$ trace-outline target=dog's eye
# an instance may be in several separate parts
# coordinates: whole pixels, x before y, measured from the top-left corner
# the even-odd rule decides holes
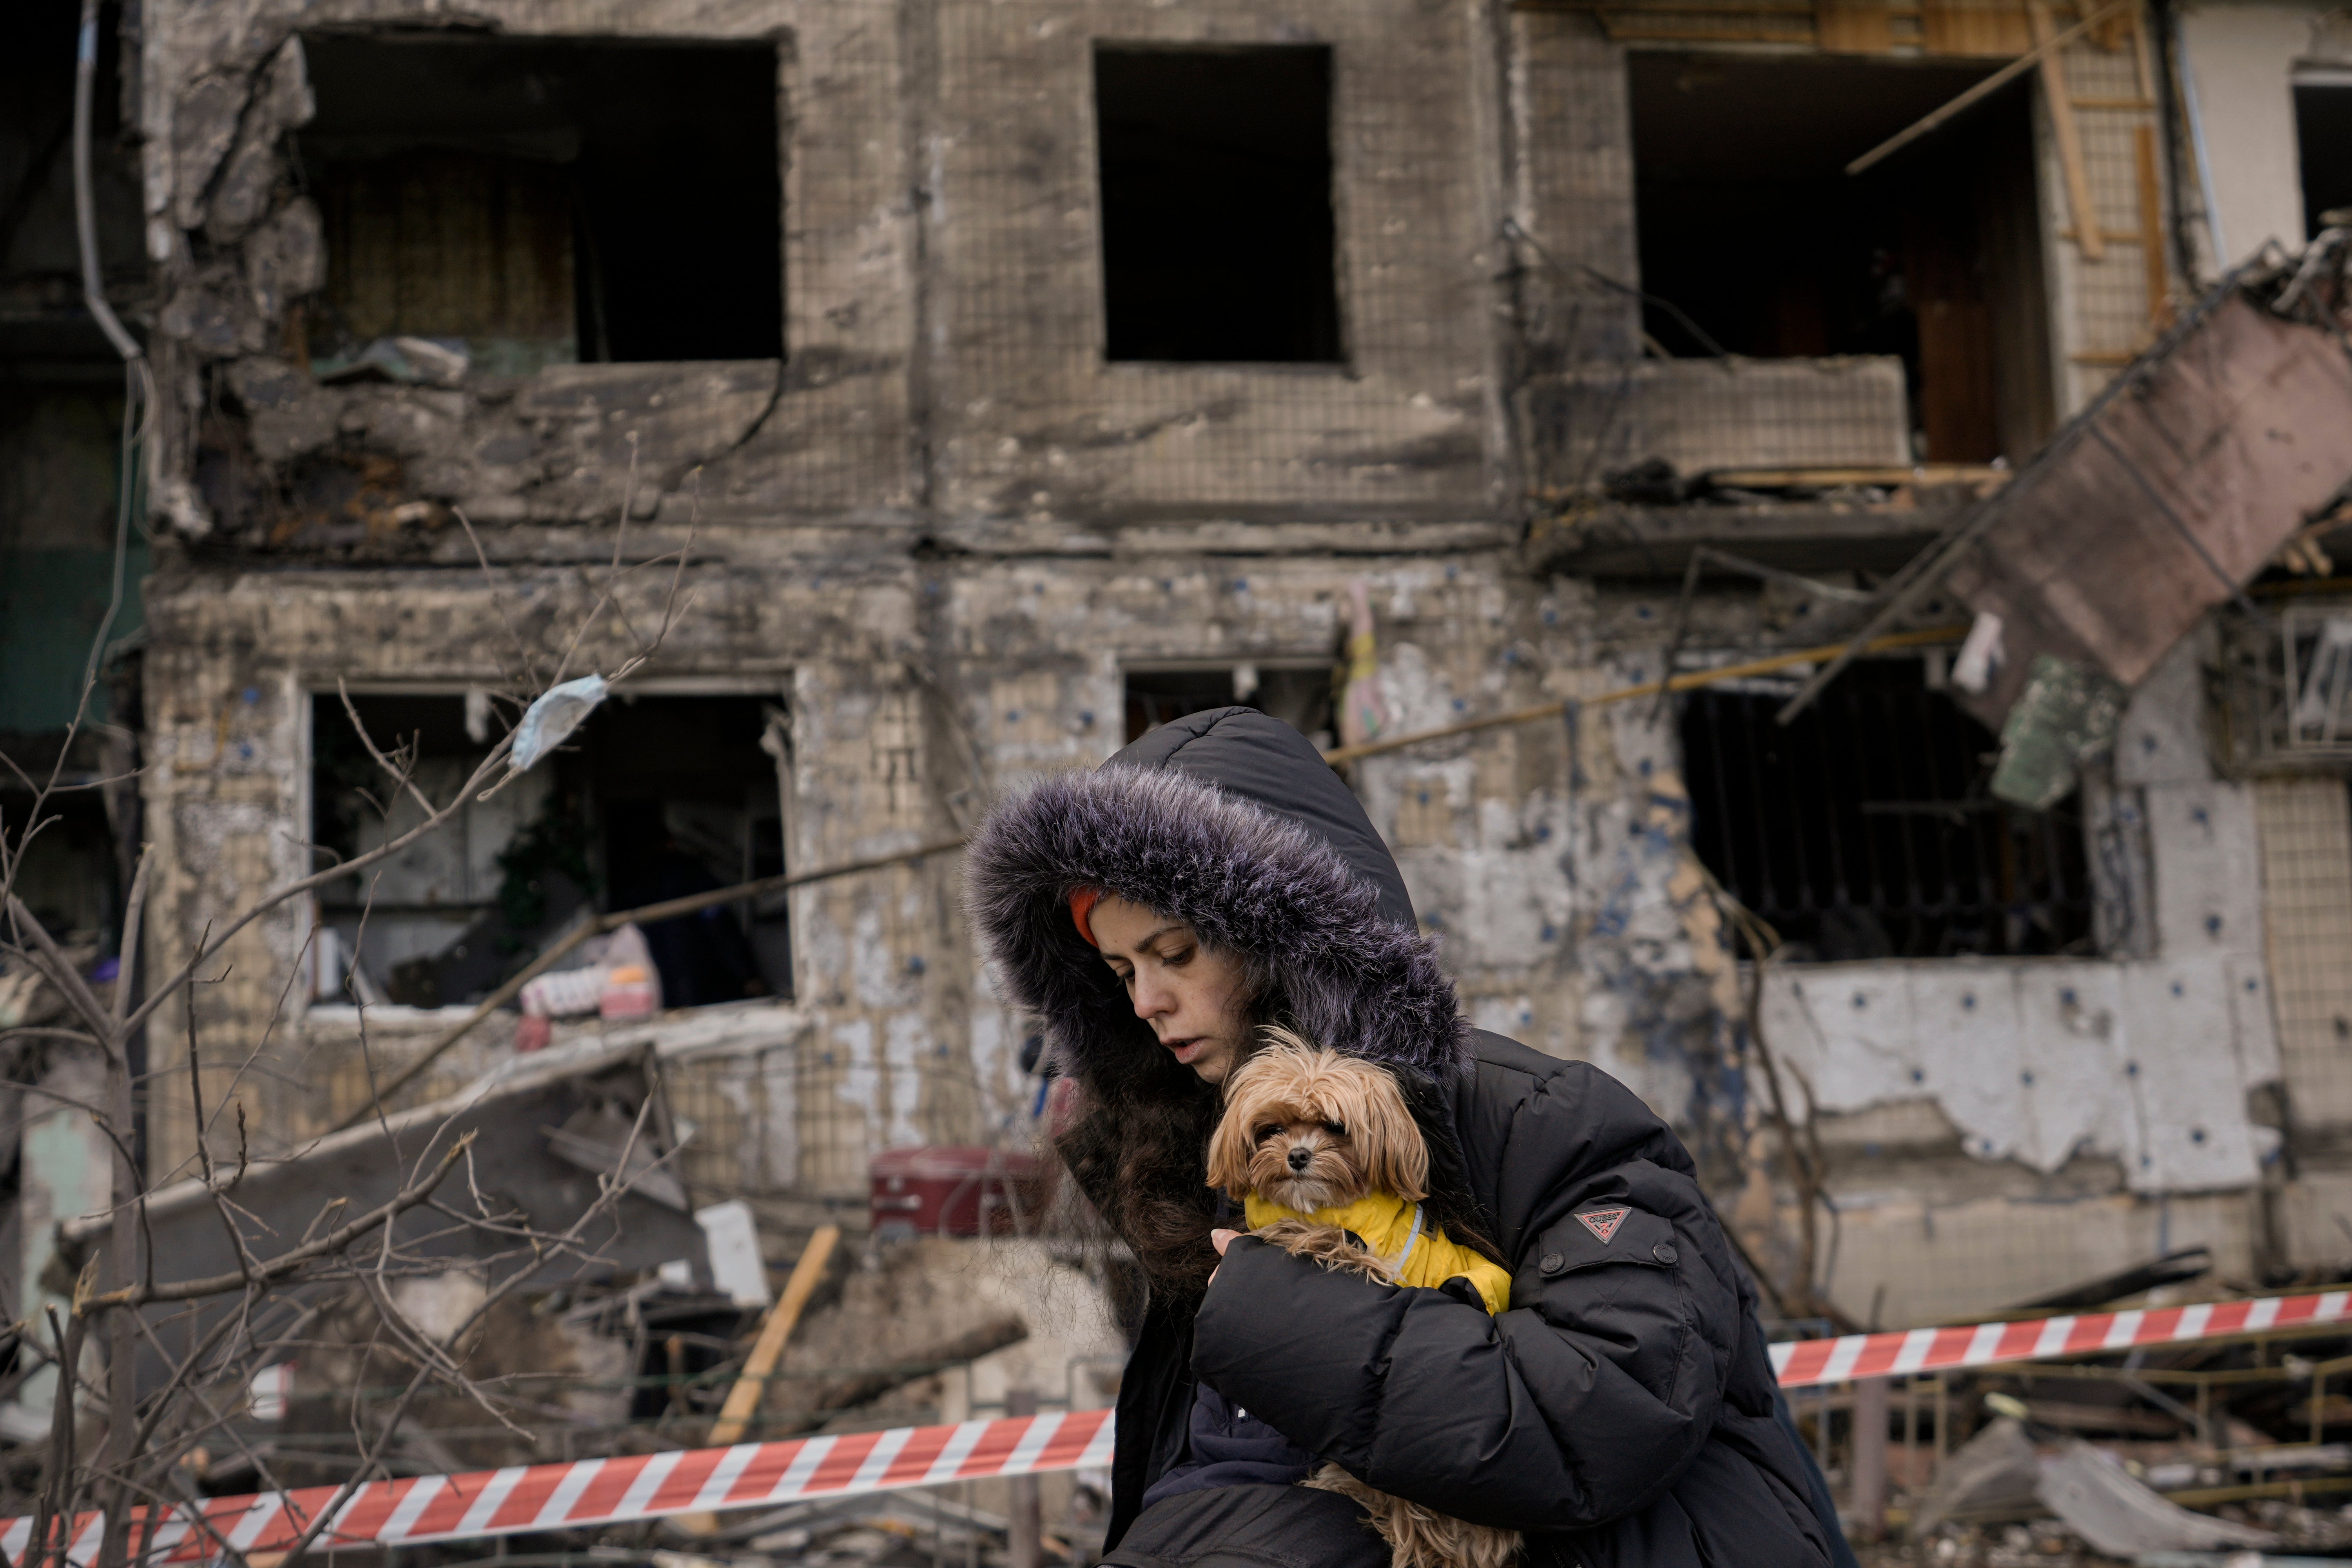
[[[1325,1123],[1325,1130],[1331,1135],[1338,1138],[1346,1138],[1348,1130],[1343,1123],[1336,1121],[1329,1121]]]
[[[1282,1124],[1267,1124],[1258,1130],[1255,1135],[1257,1142],[1262,1143],[1282,1132],[1283,1129]]]

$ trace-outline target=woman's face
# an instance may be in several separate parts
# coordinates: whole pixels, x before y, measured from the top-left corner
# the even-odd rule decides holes
[[[1102,956],[1124,984],[1138,1016],[1151,1026],[1160,1044],[1210,1085],[1221,1084],[1235,1064],[1248,1028],[1241,964],[1230,954],[1205,948],[1190,926],[1115,896],[1105,895],[1092,908],[1087,921]]]

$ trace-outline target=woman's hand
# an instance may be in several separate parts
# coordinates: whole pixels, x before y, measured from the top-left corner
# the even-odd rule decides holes
[[[1215,1249],[1221,1258],[1224,1255],[1231,1242],[1241,1233],[1231,1229],[1213,1229],[1211,1239]],[[1208,1283],[1213,1285],[1217,1275],[1213,1268]]]

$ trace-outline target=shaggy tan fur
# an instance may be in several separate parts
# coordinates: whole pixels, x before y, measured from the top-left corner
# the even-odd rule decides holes
[[[1518,1556],[1522,1539],[1519,1532],[1468,1523],[1367,1487],[1336,1465],[1327,1464],[1302,1485],[1341,1493],[1365,1508],[1373,1524],[1391,1548],[1391,1568],[1507,1568]]]
[[[1507,1568],[1519,1555],[1520,1532],[1468,1523],[1370,1488],[1336,1465],[1328,1464],[1301,1484],[1346,1495],[1365,1509],[1376,1529],[1392,1548],[1391,1568]],[[1393,1271],[1387,1263],[1349,1240],[1344,1229],[1297,1220],[1282,1220],[1252,1234],[1329,1269],[1393,1284]]]
[[[1316,1047],[1291,1030],[1272,1025],[1259,1030],[1259,1048],[1230,1076],[1223,1089],[1224,1109],[1208,1148],[1208,1184],[1237,1194],[1253,1190],[1261,1197],[1299,1212],[1346,1205],[1373,1191],[1386,1192],[1411,1203],[1426,1198],[1429,1167],[1426,1146],[1393,1076],[1375,1063]]]

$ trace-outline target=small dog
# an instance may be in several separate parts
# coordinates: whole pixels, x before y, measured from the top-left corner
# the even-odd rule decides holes
[[[1422,1221],[1429,1169],[1428,1151],[1394,1078],[1372,1063],[1319,1047],[1286,1029],[1268,1028],[1264,1044],[1227,1081],[1225,1108],[1208,1151],[1209,1182],[1242,1200],[1252,1234],[1322,1266],[1390,1284],[1438,1286],[1465,1278],[1491,1313],[1508,1305],[1508,1272]],[[1391,1568],[1507,1568],[1521,1548],[1519,1532],[1471,1524],[1370,1488],[1334,1464],[1326,1464],[1302,1484],[1347,1495],[1364,1508],[1391,1549]]]

